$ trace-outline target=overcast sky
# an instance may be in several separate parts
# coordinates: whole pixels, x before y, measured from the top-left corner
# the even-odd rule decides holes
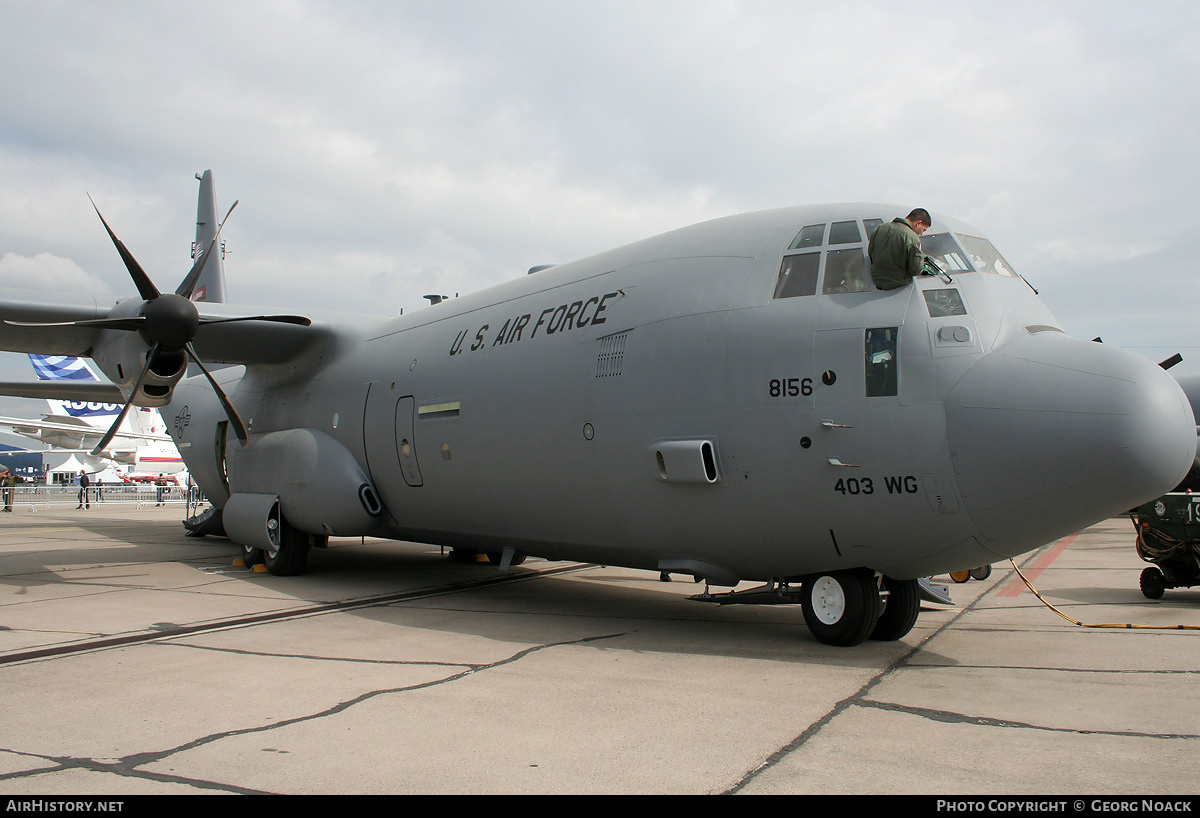
[[[421,307],[423,293],[467,293],[521,275],[533,264],[563,262],[707,218],[786,205],[839,201],[877,201],[947,213],[976,225],[1035,286],[1070,333],[1124,346],[1159,361],[1178,349],[1188,359],[1177,371],[1200,372],[1193,248],[1197,228],[1200,2],[707,2],[703,0],[419,2],[4,2],[0,39],[0,286],[53,288],[128,296],[135,290],[86,198],[88,192],[161,289],[173,289],[190,266],[198,170],[213,169],[220,210],[241,199],[226,229],[228,300],[274,308],[396,313]],[[0,380],[33,376],[23,357],[3,355]]]

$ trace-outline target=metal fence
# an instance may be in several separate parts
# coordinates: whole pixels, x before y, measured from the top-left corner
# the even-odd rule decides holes
[[[105,484],[99,487],[88,487],[88,505],[133,504],[140,508],[147,505],[182,505],[195,506],[203,500],[195,486],[190,490],[176,486],[156,486],[152,484]],[[1,504],[7,506],[10,500],[4,493],[12,490],[11,506],[29,508],[34,511],[53,507],[76,506],[80,504],[80,488],[76,485],[23,485],[0,489]]]

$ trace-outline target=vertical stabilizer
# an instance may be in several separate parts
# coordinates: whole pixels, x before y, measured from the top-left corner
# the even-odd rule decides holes
[[[212,240],[219,225],[216,207],[215,189],[211,170],[205,170],[202,174],[198,173],[196,177],[200,183],[197,206],[197,215],[195,241],[192,250],[192,257],[196,258]],[[225,299],[225,281],[223,265],[224,249],[219,247],[209,257],[199,277],[195,288],[191,297],[193,301],[203,301],[211,303],[223,303]]]
[[[84,359],[76,357],[29,354],[30,361],[39,380],[48,381],[78,381],[99,382],[99,378]],[[51,415],[66,415],[93,423],[108,424],[120,412],[121,404],[48,399]]]

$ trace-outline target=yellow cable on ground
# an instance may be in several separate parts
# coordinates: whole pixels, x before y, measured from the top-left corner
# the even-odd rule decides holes
[[[1074,619],[1061,611],[1042,597],[1037,590],[1018,568],[1014,560],[1010,559],[1010,564],[1029,590],[1045,605],[1058,615],[1078,626],[1089,628],[1136,629],[1181,630],[1200,630],[1200,625],[1143,625],[1127,623],[1123,624],[1117,623],[1090,624]]]

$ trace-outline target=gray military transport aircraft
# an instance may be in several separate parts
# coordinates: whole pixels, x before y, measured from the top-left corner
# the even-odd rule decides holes
[[[902,638],[918,618],[918,577],[983,565],[1024,552],[1165,493],[1185,475],[1197,452],[1194,414],[1176,382],[1156,365],[1127,351],[1069,337],[1030,287],[975,228],[937,214],[924,246],[945,272],[887,292],[872,286],[865,242],[872,228],[902,211],[884,204],[839,204],[788,208],[728,217],[690,226],[396,317],[325,314],[278,315],[269,310],[189,301],[204,253],[174,293],[162,293],[106,224],[139,293],[110,306],[88,296],[0,291],[0,350],[92,357],[132,405],[160,407],[189,469],[217,511],[197,528],[225,534],[279,576],[303,572],[309,550],[334,535],[396,538],[491,554],[505,569],[529,555],[688,575],[720,588],[761,580],[760,587],[697,596],[710,602],[799,603],[814,637],[835,646]],[[187,361],[235,365],[186,378]]]

